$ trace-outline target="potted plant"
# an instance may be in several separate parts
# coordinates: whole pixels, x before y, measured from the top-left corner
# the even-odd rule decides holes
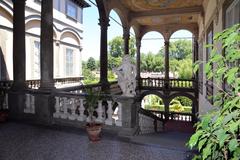
[[[98,102],[100,99],[100,92],[97,92],[91,89],[87,89],[86,91],[87,95],[86,94],[85,102],[84,106],[87,112],[88,117],[87,120],[86,129],[88,134],[89,140],[95,142],[100,140],[100,136],[102,125],[103,124],[97,123],[95,122],[95,118],[94,114],[96,113],[95,110],[97,108]]]

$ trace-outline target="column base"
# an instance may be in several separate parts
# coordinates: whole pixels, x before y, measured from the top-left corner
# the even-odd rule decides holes
[[[101,84],[101,91],[105,93],[109,93],[110,88],[110,84],[109,84],[108,80],[103,80],[98,83]]]
[[[11,91],[20,91],[24,90],[28,88],[25,83],[26,82],[16,83],[14,82],[11,88]]]

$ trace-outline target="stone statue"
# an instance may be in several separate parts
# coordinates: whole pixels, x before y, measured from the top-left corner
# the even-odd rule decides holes
[[[136,69],[135,65],[131,64],[131,59],[129,55],[124,55],[121,66],[118,67],[113,69],[113,72],[117,74],[118,78],[118,84],[120,87],[122,91],[124,97],[125,96],[132,97],[136,95],[135,89],[136,87]]]

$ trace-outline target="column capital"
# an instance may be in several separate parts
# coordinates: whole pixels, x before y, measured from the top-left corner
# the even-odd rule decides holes
[[[110,22],[109,18],[99,18],[99,23],[98,24],[102,27],[100,28],[104,27],[108,28],[109,25],[110,27],[109,20]]]

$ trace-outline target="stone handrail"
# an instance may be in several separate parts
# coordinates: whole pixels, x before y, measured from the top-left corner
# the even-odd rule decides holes
[[[163,130],[164,120],[155,115],[149,111],[142,108],[140,108],[138,112],[139,114],[139,125],[140,129],[139,131],[140,133],[138,134],[143,134],[156,132],[161,131]]]

